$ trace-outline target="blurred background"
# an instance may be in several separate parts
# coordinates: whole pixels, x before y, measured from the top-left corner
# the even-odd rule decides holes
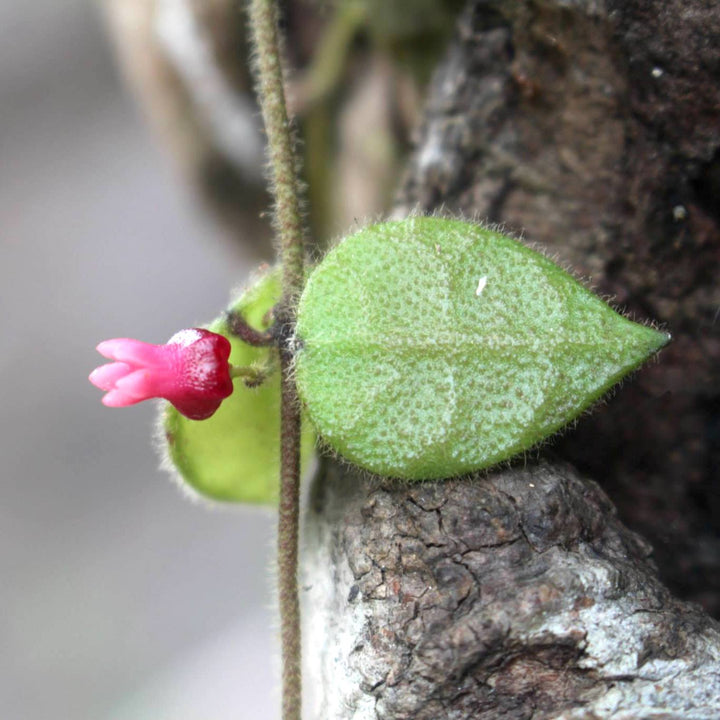
[[[177,329],[212,320],[259,257],[228,238],[227,230],[211,222],[158,145],[119,77],[103,8],[91,0],[0,0],[0,394],[2,404],[0,446],[0,718],[31,720],[70,718],[74,720],[220,720],[243,717],[276,718],[274,620],[271,611],[272,515],[248,508],[212,511],[189,504],[161,471],[150,439],[155,409],[148,403],[114,412],[100,405],[101,393],[87,382],[87,373],[103,359],[93,350],[99,340],[123,335],[162,343]]]
[[[0,0],[0,423],[0,718],[31,720],[221,720],[244,717],[277,718],[277,650],[273,596],[273,514],[254,508],[209,509],[189,503],[162,472],[151,439],[155,409],[148,403],[118,411],[105,409],[86,375],[103,360],[93,349],[100,340],[120,336],[162,343],[179,329],[211,321],[255,266],[272,256],[264,212],[269,205],[262,177],[262,137],[250,87],[243,20],[237,0]],[[417,13],[385,0],[294,0],[281,3],[290,64],[289,101],[297,120],[308,198],[308,219],[317,250],[350,226],[387,210],[421,105],[422,90],[451,30],[460,0],[412,0]]]

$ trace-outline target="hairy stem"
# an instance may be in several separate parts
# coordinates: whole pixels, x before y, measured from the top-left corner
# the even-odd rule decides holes
[[[275,199],[275,222],[283,271],[282,297],[276,312],[281,368],[281,465],[278,540],[278,581],[282,653],[282,720],[301,720],[301,650],[300,617],[297,577],[299,520],[300,431],[300,410],[294,382],[290,373],[293,357],[290,341],[294,333],[296,300],[302,289],[304,274],[303,230],[300,209],[297,163],[284,95],[282,65],[277,23],[277,9],[275,0],[250,0],[250,20],[255,48],[255,63],[258,91],[267,137],[272,186]]]
[[[281,366],[281,485],[279,507],[278,546],[278,579],[283,669],[282,674],[282,720],[301,720],[301,638],[297,575],[298,569],[300,440],[300,416],[294,381],[288,372],[293,358],[285,342],[280,348]]]
[[[283,84],[282,65],[277,26],[277,12],[275,0],[251,0],[250,13],[255,51],[255,63],[259,96],[267,137],[272,186],[275,199],[275,222],[280,244],[280,256],[283,268],[283,304],[286,312],[302,287],[303,277],[303,229],[299,198],[299,186],[296,155],[287,112]]]

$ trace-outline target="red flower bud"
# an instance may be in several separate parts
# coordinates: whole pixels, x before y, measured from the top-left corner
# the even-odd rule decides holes
[[[226,337],[201,329],[193,328],[179,331],[164,345],[153,345],[136,340],[123,338],[103,341],[96,348],[105,357],[115,361],[95,369],[88,378],[92,383],[108,393],[101,399],[104,405],[111,407],[127,406],[152,398],[164,398],[174,405],[180,413],[194,420],[206,419],[216,411],[223,399],[234,391],[228,363],[231,347]]]

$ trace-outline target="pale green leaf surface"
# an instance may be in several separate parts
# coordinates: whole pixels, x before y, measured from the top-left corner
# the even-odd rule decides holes
[[[280,394],[278,362],[274,372],[259,388],[248,388],[239,377],[234,380],[234,390],[211,418],[201,421],[189,420],[168,403],[164,404],[162,421],[168,456],[184,482],[196,493],[216,500],[265,504],[277,502],[280,467]],[[259,330],[267,329],[266,314],[280,298],[280,272],[275,270],[259,279],[231,308],[243,315],[250,325]],[[232,346],[230,362],[235,365],[265,364],[277,352],[276,348],[255,348],[229,334],[225,316],[220,316],[207,328],[229,338]],[[304,467],[313,454],[315,436],[309,423],[304,421],[301,453]]]
[[[526,450],[567,424],[667,342],[668,335],[622,317],[547,258],[512,239],[477,225],[455,220],[417,217],[364,228],[333,249],[311,275],[298,308],[296,375],[299,393],[319,434],[336,451],[361,467],[382,475],[411,479],[442,478],[488,467]]]

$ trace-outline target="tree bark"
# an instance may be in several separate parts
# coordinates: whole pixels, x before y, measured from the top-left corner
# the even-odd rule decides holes
[[[487,219],[540,244],[638,319],[656,319],[673,332],[674,342],[655,362],[543,454],[553,462],[521,463],[483,477],[409,486],[396,486],[327,460],[316,480],[307,524],[306,577],[309,656],[319,677],[318,718],[707,718],[720,716],[720,634],[718,625],[698,608],[673,598],[658,579],[648,546],[633,530],[650,539],[662,580],[683,597],[701,601],[710,612],[720,613],[720,418],[720,92],[720,6],[700,0],[572,0],[474,0],[459,19],[458,32],[431,85],[426,112],[395,212],[442,210]],[[598,481],[618,507],[622,525],[605,493],[566,462]]]
[[[559,454],[602,483],[631,527],[646,536],[654,546],[662,578],[681,596],[699,601],[716,616],[720,616],[720,178],[720,5],[699,0],[565,1],[556,0],[472,2],[460,22],[458,34],[431,88],[424,122],[398,203],[399,215],[418,205],[424,212],[442,207],[498,223],[542,246],[636,319],[660,321],[675,337],[658,362],[646,368],[602,408],[584,420],[556,446]]]
[[[462,480],[398,485],[328,462],[317,476],[308,513],[305,561],[306,658],[314,678],[316,717],[325,720],[417,720],[589,718],[711,718],[720,716],[720,625],[697,607],[674,599],[656,577],[648,544],[620,523],[609,500],[596,483],[580,477],[569,465],[540,463]]]

